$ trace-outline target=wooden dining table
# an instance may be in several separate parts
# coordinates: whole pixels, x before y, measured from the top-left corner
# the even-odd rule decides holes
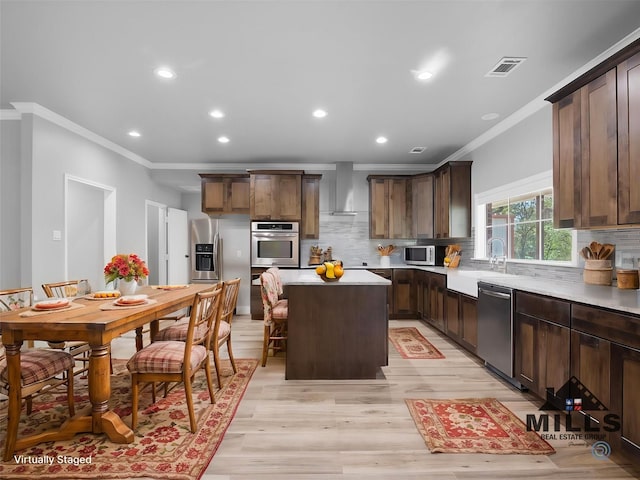
[[[140,288],[137,293],[146,294],[151,301],[144,305],[134,307],[104,309],[104,305],[115,300],[94,300],[86,298],[79,298],[72,300],[75,307],[39,315],[24,315],[29,309],[0,313],[0,328],[2,332],[2,341],[5,347],[9,381],[11,385],[20,384],[20,350],[23,342],[31,340],[58,341],[84,341],[90,345],[88,377],[89,397],[91,405],[65,422],[57,429],[5,442],[4,460],[8,461],[14,452],[47,441],[67,440],[81,432],[105,433],[113,443],[131,443],[134,439],[134,433],[108,405],[111,394],[110,371],[111,361],[110,342],[125,333],[136,329],[136,344],[140,347],[142,326],[150,324],[151,339],[158,330],[159,319],[192,305],[195,294],[211,288],[212,284],[192,284],[184,288],[166,290],[147,286]],[[18,426],[21,410],[21,400],[19,389],[9,389],[8,431]]]

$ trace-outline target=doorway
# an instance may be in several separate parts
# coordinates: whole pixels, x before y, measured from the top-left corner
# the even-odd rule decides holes
[[[146,242],[147,250],[146,254],[147,264],[150,271],[148,279],[148,283],[152,285],[169,284],[189,284],[189,255],[188,232],[188,217],[186,211],[167,207],[168,206],[146,199]]]
[[[116,250],[116,193],[115,188],[70,175],[65,175],[65,214],[64,279],[87,279],[94,291],[105,287],[103,273],[104,267]]]

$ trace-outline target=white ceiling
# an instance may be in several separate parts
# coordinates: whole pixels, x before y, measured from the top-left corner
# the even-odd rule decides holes
[[[640,27],[640,0],[364,1],[152,1],[48,1],[2,0],[0,5],[1,35],[1,109],[11,108],[14,102],[35,102],[146,159],[157,167],[189,167],[202,171],[223,163],[231,166],[266,163],[293,164],[329,164],[342,161],[370,164],[437,164],[535,99],[547,94],[567,77]],[[504,56],[528,57],[526,61],[506,78],[486,78],[485,74]],[[157,79],[152,72],[160,65],[171,65],[178,77],[169,81]],[[413,71],[426,67],[434,71],[433,79],[421,83],[414,78]],[[207,115],[213,107],[226,111],[225,119],[216,120]],[[329,115],[320,121],[310,113],[321,106]],[[385,146],[374,143],[379,134],[390,138]],[[224,133],[232,140],[224,146],[215,140]],[[485,122],[480,116],[495,112],[500,118]],[[410,148],[427,147],[423,154],[409,154]],[[143,135],[136,139],[126,135],[133,128]]]

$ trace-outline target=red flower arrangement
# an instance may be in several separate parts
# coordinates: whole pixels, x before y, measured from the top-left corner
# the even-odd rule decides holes
[[[132,280],[138,281],[145,278],[149,275],[149,271],[144,261],[134,254],[119,254],[114,256],[104,269],[105,282],[107,284],[117,279]]]

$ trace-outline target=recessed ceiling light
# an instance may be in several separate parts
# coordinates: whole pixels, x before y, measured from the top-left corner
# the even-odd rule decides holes
[[[488,113],[484,115],[482,115],[481,119],[487,121],[493,120],[497,119],[500,115],[497,113]]]
[[[222,111],[218,109],[215,109],[210,112],[209,113],[210,116],[217,119],[223,118],[226,115]]]
[[[175,72],[171,69],[167,67],[159,67],[154,71],[156,75],[162,78],[167,79],[172,79],[176,77],[176,76]]]
[[[221,136],[219,137],[218,138],[218,142],[221,143],[229,143],[230,139],[226,136]]]
[[[325,110],[321,109],[317,109],[313,112],[313,116],[317,118],[323,118],[327,116],[327,112]]]
[[[387,143],[388,139],[387,138],[383,136],[380,136],[376,138],[376,142],[379,144],[383,144]]]
[[[417,72],[416,77],[417,79],[422,80],[426,80],[432,78],[433,74],[431,72],[424,70],[422,71]]]
[[[141,137],[141,135],[138,131],[134,130],[132,130],[128,132],[128,135],[132,137]]]

